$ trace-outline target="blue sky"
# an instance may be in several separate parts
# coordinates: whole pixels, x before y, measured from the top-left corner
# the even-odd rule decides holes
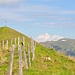
[[[5,26],[5,25],[19,31],[28,36],[31,37],[39,42],[40,41],[57,40],[64,37],[67,38],[71,38],[75,39],[75,0],[1,0],[0,3],[0,26]],[[6,24],[5,22],[6,20]]]

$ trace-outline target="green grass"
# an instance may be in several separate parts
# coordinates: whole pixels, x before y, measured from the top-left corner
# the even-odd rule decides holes
[[[36,46],[35,54],[35,58],[32,62],[31,60],[31,64],[32,66],[28,68],[30,69],[27,70],[23,68],[23,75],[75,75],[75,62],[72,60],[68,59],[68,57],[60,53],[58,53],[53,49],[49,49],[45,47],[44,47],[37,43]],[[1,41],[3,39],[1,38],[6,39],[11,39],[13,37],[14,38],[20,36],[21,38],[25,35],[18,33],[20,32],[17,32],[14,30],[10,28],[6,27],[2,27],[1,29],[0,27],[0,32],[4,32],[2,33],[2,37],[0,36]],[[10,52],[8,51],[4,51],[5,55],[5,58],[7,58],[7,61],[3,62],[4,63],[0,63],[0,75],[7,75],[9,70]],[[18,60],[18,51],[16,46],[14,57],[13,71],[13,75],[19,75]],[[29,38],[25,36],[26,38],[26,43],[28,43],[29,42],[30,44],[30,39]],[[47,56],[51,58],[51,61],[45,60],[47,61],[44,61]],[[7,35],[11,35],[11,36],[7,36]],[[12,35],[11,34],[12,31]],[[13,34],[14,32],[14,36]],[[1,58],[0,60],[1,62]],[[7,33],[4,33],[5,32]]]

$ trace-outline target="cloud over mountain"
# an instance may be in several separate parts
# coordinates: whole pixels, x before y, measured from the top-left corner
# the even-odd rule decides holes
[[[64,38],[64,37],[57,35],[50,35],[47,33],[43,34],[40,34],[35,40],[39,42],[52,41],[57,41],[59,39]]]

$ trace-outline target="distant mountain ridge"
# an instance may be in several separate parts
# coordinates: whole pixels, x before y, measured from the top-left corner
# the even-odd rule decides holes
[[[61,39],[57,41],[52,41],[40,42],[40,43],[46,47],[51,48],[53,48],[57,51],[59,51],[67,55],[70,55],[75,57],[75,39],[64,38],[62,39]]]

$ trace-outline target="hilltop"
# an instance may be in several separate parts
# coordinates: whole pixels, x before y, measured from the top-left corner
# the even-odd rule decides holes
[[[6,39],[5,40],[7,39],[16,38],[19,36],[20,37],[25,36],[27,39],[28,37],[21,33],[11,28],[4,26],[5,27],[0,27],[0,40]]]
[[[27,70],[23,68],[23,75],[75,75],[75,61],[71,59],[68,59],[70,58],[66,56],[58,52],[57,52],[53,49],[51,49],[44,47],[38,43],[36,43],[35,55],[35,59],[31,62],[32,64],[32,66]],[[5,39],[3,40],[8,39],[14,38],[20,36],[18,37],[22,37],[24,36],[26,37],[26,39],[27,44],[29,41],[29,44],[31,40],[29,40],[31,39],[27,37],[26,36],[27,35],[20,34],[22,33],[18,32],[15,30],[8,27],[1,27],[0,30],[0,40]],[[5,51],[1,53],[6,54],[5,57],[5,58],[8,60],[1,63],[0,61],[0,75],[6,75],[8,71],[9,67],[10,55],[10,51],[8,52],[9,51]],[[17,47],[15,51],[14,62],[13,71],[13,75],[19,75],[18,72],[19,74],[18,66],[17,68],[18,62],[18,56]],[[46,57],[50,57],[52,59],[50,60],[45,60]],[[1,57],[0,60],[1,62]]]
[[[69,55],[75,57],[75,39],[64,38],[56,41],[52,41],[40,42],[40,43],[48,48],[52,48],[51,47],[55,49],[57,51],[59,51],[67,55]]]

